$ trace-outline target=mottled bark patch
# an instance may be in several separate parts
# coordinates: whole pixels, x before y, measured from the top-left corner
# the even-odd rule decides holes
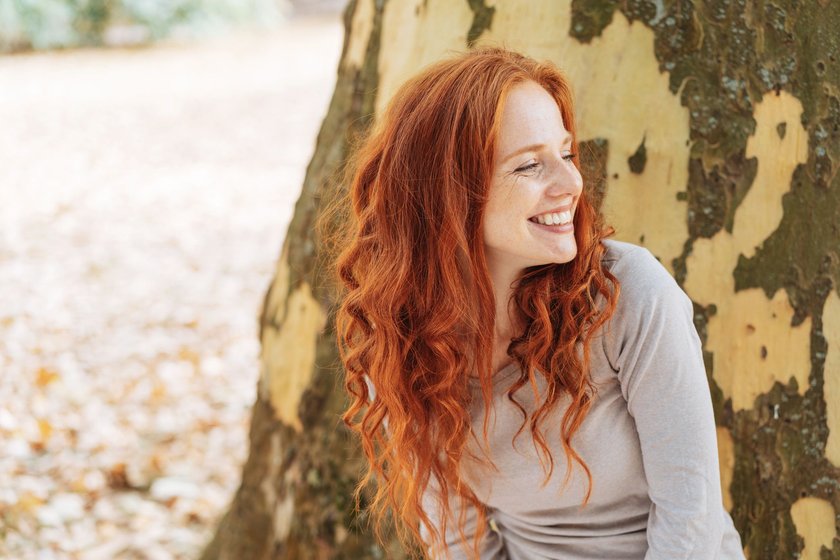
[[[589,43],[595,37],[599,36],[603,30],[612,22],[614,12],[619,4],[618,0],[572,0],[572,7],[573,17],[569,34],[582,43]]]
[[[314,367],[317,341],[324,329],[326,317],[321,305],[313,298],[309,283],[301,282],[298,288],[286,297],[286,313],[282,324],[278,326],[267,325],[262,328],[262,348],[261,361],[268,383],[270,401],[278,418],[299,431],[304,430],[298,414],[305,391],[310,384]]]
[[[608,140],[601,138],[595,138],[590,140],[583,141],[578,143],[579,158],[586,195],[593,207],[600,211],[601,205],[606,194],[607,184],[606,170],[609,151],[609,145]]]
[[[796,501],[791,508],[791,513],[797,532],[804,541],[802,556],[803,560],[818,559],[820,555],[820,549],[824,546],[830,550],[835,532],[834,527],[835,511],[830,503],[819,498],[805,497]]]
[[[638,174],[642,174],[644,171],[647,158],[647,154],[645,146],[645,139],[643,138],[642,142],[632,156],[628,157],[628,166],[633,173]]]
[[[824,369],[828,372],[840,372],[840,296],[833,292],[828,295],[824,306],[822,334],[827,342],[827,351],[825,355],[817,354],[816,358],[825,358]],[[840,375],[825,375],[824,390],[827,409],[827,425],[829,432],[825,449],[825,456],[831,463],[840,467]]]
[[[494,7],[486,5],[485,0],[467,0],[469,7],[474,14],[474,18],[467,35],[467,46],[471,48],[484,31],[491,28],[495,9]]]
[[[753,158],[746,159],[742,150],[721,162],[712,164],[711,168],[707,170],[703,168],[703,160],[699,158],[692,158],[689,163],[689,174],[688,197],[689,204],[688,221],[689,232],[692,237],[710,238],[723,228],[731,233],[735,210],[752,184],[757,170],[757,160]]]

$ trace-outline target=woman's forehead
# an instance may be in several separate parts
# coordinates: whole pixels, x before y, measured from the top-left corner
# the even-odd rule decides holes
[[[501,115],[499,135],[497,142],[497,150],[502,157],[528,145],[535,144],[555,145],[571,139],[569,132],[565,127],[560,110],[555,100],[544,88],[533,82],[526,82],[514,86],[509,93]]]

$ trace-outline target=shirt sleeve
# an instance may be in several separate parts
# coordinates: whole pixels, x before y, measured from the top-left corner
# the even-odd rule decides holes
[[[725,512],[722,502],[715,420],[702,353],[702,345],[693,323],[693,309],[691,301],[668,272],[646,248],[640,247],[621,256],[613,271],[622,285],[616,311],[610,321],[611,330],[604,343],[608,358],[617,374],[629,412],[634,419],[640,442],[651,505],[647,526],[648,549],[644,560],[717,559],[725,528]]]
[[[447,523],[445,541],[449,551],[448,559],[455,560],[473,560],[472,551],[472,541],[477,531],[477,513],[474,507],[470,503],[465,504],[466,509],[464,533],[467,539],[466,544],[467,551],[462,545],[457,525],[460,513],[458,498],[450,498],[449,503],[451,515]],[[489,522],[479,547],[480,560],[509,560],[501,535],[494,531]],[[433,474],[422,499],[423,509],[440,532],[440,514],[437,499],[441,490]],[[419,529],[422,538],[429,548],[431,541],[431,534],[428,528],[421,521]],[[448,556],[441,551],[428,548],[430,560],[444,560]]]

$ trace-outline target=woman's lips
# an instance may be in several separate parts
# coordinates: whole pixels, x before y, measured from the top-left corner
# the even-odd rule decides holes
[[[535,222],[528,220],[528,222],[540,229],[550,232],[557,233],[565,233],[572,232],[574,228],[573,226],[573,222],[569,222],[565,224],[557,225],[546,225]]]

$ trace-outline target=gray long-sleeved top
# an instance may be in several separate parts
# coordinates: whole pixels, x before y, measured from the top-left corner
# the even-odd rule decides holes
[[[569,401],[562,400],[541,426],[554,459],[554,471],[548,484],[540,489],[544,476],[527,424],[512,447],[512,438],[522,422],[522,414],[504,395],[520,370],[515,362],[500,371],[494,379],[495,422],[491,412],[489,435],[491,457],[499,469],[499,473],[462,461],[461,474],[480,500],[489,507],[492,520],[481,546],[481,560],[599,559],[668,560],[731,560],[744,558],[740,537],[722,503],[715,421],[699,337],[694,326],[692,303],[670,274],[646,248],[615,240],[605,240],[604,265],[621,281],[622,289],[614,315],[591,341],[591,374],[598,390],[593,405],[571,443],[590,468],[594,485],[589,503],[580,510],[588,480],[578,462],[572,461],[572,475],[564,492],[559,492],[566,472],[566,457],[560,441],[560,423]],[[450,499],[455,520],[447,526],[447,540],[453,560],[471,558],[460,545],[457,530],[458,500]],[[474,392],[473,430],[481,441],[484,407],[476,377],[468,378]],[[538,407],[528,382],[515,395],[530,414]],[[422,503],[433,522],[439,521],[432,497],[438,488],[433,479]],[[467,510],[467,537],[471,539],[475,532],[476,512]],[[470,442],[473,453],[483,456],[475,441]],[[421,524],[421,535],[429,543],[428,529]],[[545,388],[540,374],[536,376],[538,387]]]

